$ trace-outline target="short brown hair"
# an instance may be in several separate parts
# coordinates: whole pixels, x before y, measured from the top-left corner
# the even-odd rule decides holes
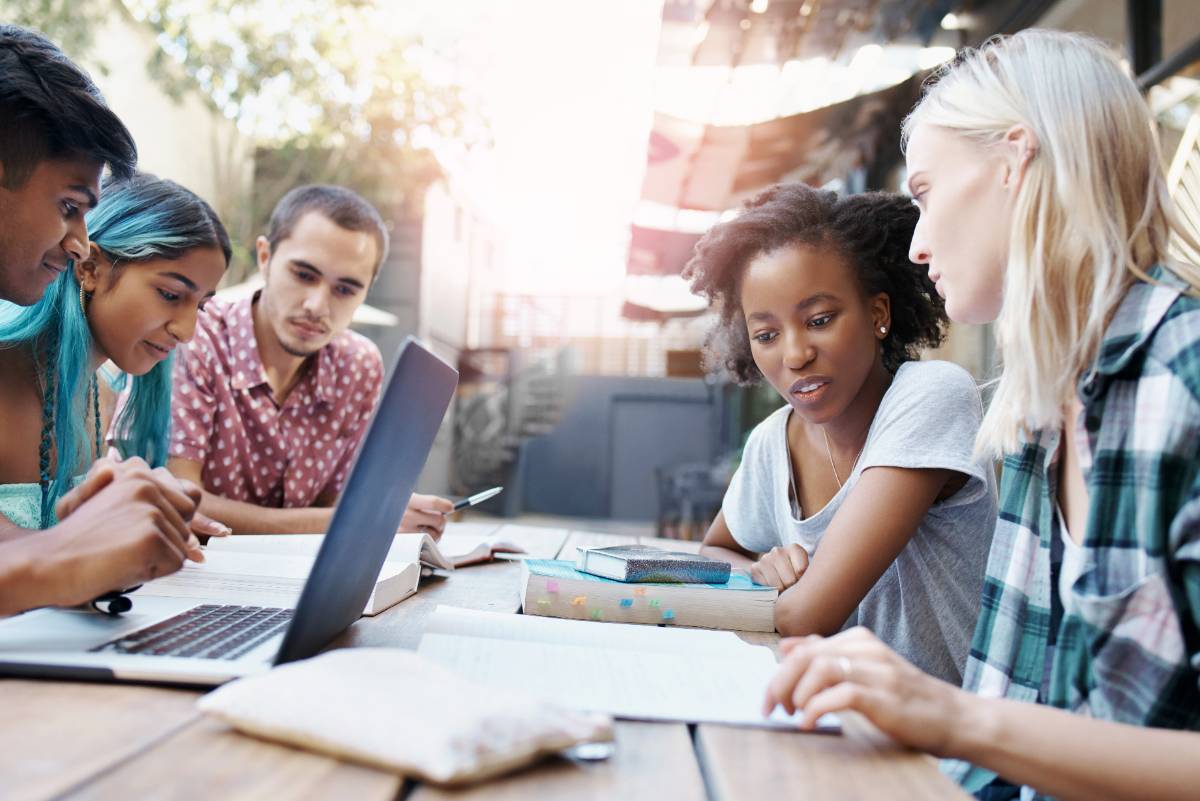
[[[380,266],[386,258],[389,247],[389,237],[386,226],[377,210],[367,201],[356,193],[346,188],[332,185],[305,185],[289,191],[276,205],[271,215],[266,236],[270,247],[273,252],[278,244],[289,237],[298,221],[308,212],[315,211],[344,229],[372,234],[377,246],[377,257],[373,275],[378,275]]]

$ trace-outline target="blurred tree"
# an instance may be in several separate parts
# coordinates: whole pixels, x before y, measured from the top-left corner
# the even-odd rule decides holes
[[[92,46],[94,28],[103,21],[106,10],[102,3],[80,3],[75,0],[0,0],[0,21],[39,30],[58,44],[66,52],[77,58],[87,55]],[[103,65],[97,67],[103,70]]]
[[[482,138],[486,129],[447,72],[447,63],[415,37],[396,30],[386,3],[369,0],[294,0],[286,5],[269,0],[247,0],[233,5],[223,0],[124,0],[128,8],[157,32],[162,49],[156,53],[149,71],[171,92],[178,93],[198,84],[259,148],[252,217],[255,230],[261,230],[274,203],[292,186],[308,181],[335,182],[355,188],[375,203],[388,218],[418,214],[425,188],[440,174],[431,149],[444,140],[470,141]]]

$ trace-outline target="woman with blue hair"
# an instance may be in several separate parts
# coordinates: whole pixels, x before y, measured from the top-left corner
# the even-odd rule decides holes
[[[0,440],[0,515],[19,527],[44,529],[56,523],[55,505],[104,452],[106,430],[122,457],[140,457],[155,468],[165,464],[170,413],[172,352],[175,346],[192,338],[198,310],[212,294],[231,258],[230,239],[214,210],[192,192],[170,181],[139,172],[129,179],[109,182],[103,189],[101,202],[86,215],[91,242],[86,260],[71,262],[36,306],[0,309],[0,424],[6,433]],[[129,391],[112,421],[116,392]],[[82,212],[64,202],[64,217]],[[101,366],[110,361],[120,373],[112,375]]]

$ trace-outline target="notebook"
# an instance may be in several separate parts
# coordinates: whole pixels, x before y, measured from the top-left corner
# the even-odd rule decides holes
[[[604,622],[674,625],[721,629],[774,632],[774,606],[778,593],[775,588],[756,584],[742,572],[734,572],[724,584],[640,583],[631,584],[579,572],[571,562],[556,560],[525,560],[522,564],[521,592],[525,614]]]
[[[666,550],[657,547],[640,545],[623,545],[597,548],[577,547],[575,567],[581,572],[629,583],[653,582],[702,583],[716,584],[729,582],[732,566],[727,562],[709,558],[699,554]]]
[[[792,728],[798,722],[778,709],[767,719],[760,714],[766,687],[778,668],[770,648],[747,644],[732,632],[625,625],[595,626],[581,622],[438,606],[427,622],[417,653],[497,691],[520,691],[557,705],[629,719],[717,723]],[[818,731],[837,731],[841,725],[836,716],[828,715],[819,720]]]

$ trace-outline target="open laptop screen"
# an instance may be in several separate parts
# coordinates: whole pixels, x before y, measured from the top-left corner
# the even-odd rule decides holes
[[[297,605],[293,619],[274,663],[279,664],[312,656],[361,616],[457,384],[457,371],[409,337],[402,345],[321,547]]]

